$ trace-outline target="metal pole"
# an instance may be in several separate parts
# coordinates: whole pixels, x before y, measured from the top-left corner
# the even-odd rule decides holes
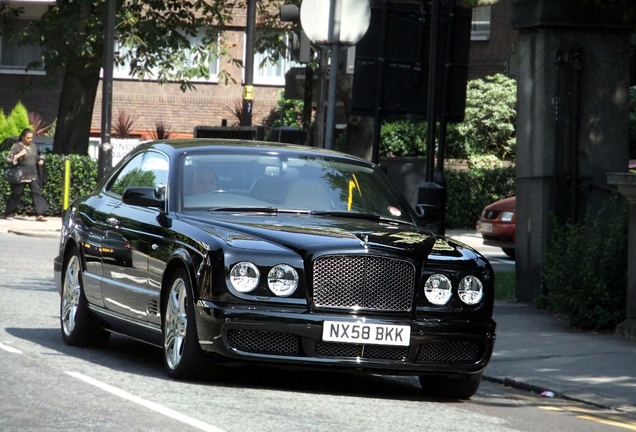
[[[329,13],[329,25],[328,34],[330,54],[328,97],[328,102],[325,137],[325,148],[332,149],[334,142],[335,114],[336,80],[337,78],[338,51],[338,45],[335,39],[335,32],[336,0],[330,0]]]
[[[114,51],[115,6],[116,0],[106,0],[105,38],[104,43],[102,91],[101,140],[98,159],[98,179],[102,180],[112,167],[111,123],[112,119],[112,97],[113,75]]]
[[[440,0],[432,0],[430,40],[429,63],[427,121],[427,148],[426,171],[426,182],[434,182],[435,158],[436,136],[436,103],[437,55],[438,35]]]
[[[252,126],[253,102],[253,85],[254,63],[254,44],[255,34],[256,12],[256,0],[248,0],[246,23],[246,36],[245,49],[246,53],[245,64],[243,102],[242,126]]]
[[[316,118],[314,146],[316,147],[325,148],[325,95],[326,71],[328,64],[327,50],[321,48],[318,54],[319,56],[318,81],[316,92]]]

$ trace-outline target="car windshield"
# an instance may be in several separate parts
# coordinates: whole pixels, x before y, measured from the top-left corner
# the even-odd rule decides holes
[[[404,201],[394,193],[381,171],[371,165],[334,157],[318,157],[314,155],[282,154],[263,153],[259,154],[225,153],[190,153],[181,158],[181,180],[180,207],[183,212],[191,211],[304,212],[320,216],[362,217],[366,216],[393,220],[400,222],[413,223]]]

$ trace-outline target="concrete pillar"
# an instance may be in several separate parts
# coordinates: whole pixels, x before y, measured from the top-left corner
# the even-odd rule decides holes
[[[616,185],[619,191],[628,201],[629,228],[628,241],[628,273],[626,303],[626,319],[616,327],[615,332],[618,336],[636,339],[636,174],[622,173],[609,173],[607,177],[609,184]]]
[[[529,303],[546,293],[543,286],[543,253],[550,240],[554,220],[580,222],[588,210],[598,208],[608,195],[607,172],[627,172],[628,154],[628,97],[630,52],[628,27],[613,17],[598,11],[591,2],[584,7],[577,0],[513,0],[512,25],[519,30],[518,61],[517,170],[516,296],[519,301]]]

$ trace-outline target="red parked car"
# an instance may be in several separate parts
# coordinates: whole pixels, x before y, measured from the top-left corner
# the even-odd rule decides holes
[[[476,228],[478,232],[482,235],[484,244],[494,246],[501,247],[504,253],[511,258],[515,258],[515,239],[516,217],[515,209],[516,207],[516,199],[514,196],[490,204],[483,209],[480,220],[477,221]]]

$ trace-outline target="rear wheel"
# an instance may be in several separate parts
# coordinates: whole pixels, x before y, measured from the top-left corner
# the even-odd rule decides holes
[[[82,278],[81,260],[78,253],[77,249],[74,248],[71,252],[63,274],[61,299],[60,302],[60,321],[62,337],[68,345],[77,346],[104,346],[108,341],[110,333],[97,326],[90,314],[88,307],[88,302],[85,295]]]
[[[476,374],[432,375],[423,375],[419,377],[420,383],[423,390],[427,395],[435,397],[450,399],[468,399],[474,395],[478,389],[484,372],[480,372]]]
[[[506,255],[512,259],[515,259],[515,248],[502,248],[503,251]]]
[[[164,366],[171,377],[177,379],[190,379],[198,373],[203,359],[202,352],[198,340],[194,316],[194,306],[190,278],[185,269],[178,269],[171,281],[164,304],[163,319],[163,329],[164,341],[163,352]]]

